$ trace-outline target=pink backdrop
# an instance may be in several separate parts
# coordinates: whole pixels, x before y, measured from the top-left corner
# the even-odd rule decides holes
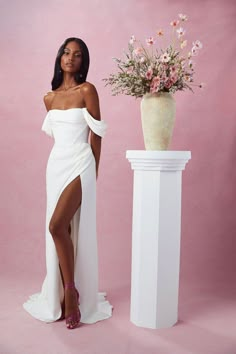
[[[116,69],[111,57],[120,56],[132,33],[141,39],[154,34],[158,27],[166,28],[179,12],[186,13],[189,17],[187,36],[189,40],[199,39],[205,44],[197,60],[197,79],[208,84],[204,91],[176,93],[177,112],[175,128],[171,150],[191,150],[192,158],[183,174],[181,277],[181,284],[196,287],[217,285],[224,281],[231,282],[235,277],[235,226],[235,138],[236,127],[235,112],[235,56],[236,52],[235,31],[236,8],[234,0],[198,1],[173,1],[157,0],[141,1],[129,0],[121,3],[113,0],[64,1],[60,0],[35,1],[0,2],[1,64],[1,150],[1,240],[0,257],[7,277],[16,275],[25,278],[26,289],[29,277],[37,276],[34,286],[40,287],[39,279],[43,279],[45,272],[44,237],[45,223],[45,169],[52,141],[40,131],[45,114],[42,98],[50,87],[56,53],[63,40],[71,35],[81,37],[88,45],[91,57],[91,64],[88,80],[94,83],[100,95],[102,118],[108,122],[109,130],[104,140],[98,185],[98,229],[100,276],[101,288],[121,290],[129,285],[130,277],[132,195],[132,173],[125,155],[126,150],[143,149],[139,106],[140,100],[125,96],[111,97],[110,88],[105,88],[102,79]]]

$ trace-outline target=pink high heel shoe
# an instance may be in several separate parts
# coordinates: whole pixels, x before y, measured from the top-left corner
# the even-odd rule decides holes
[[[65,286],[65,292],[67,289],[71,289],[75,290],[77,298],[78,305],[78,309],[70,315],[65,317],[66,323],[66,325],[68,329],[72,329],[76,328],[79,324],[80,323],[81,315],[79,308],[79,294],[75,286],[74,282],[70,283],[66,283]]]

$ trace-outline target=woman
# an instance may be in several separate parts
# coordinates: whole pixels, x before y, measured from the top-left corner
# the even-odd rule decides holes
[[[65,316],[67,328],[72,329],[78,326],[79,322],[88,323],[93,323],[111,316],[112,306],[106,301],[103,294],[98,294],[97,253],[96,234],[96,178],[98,171],[101,147],[101,139],[104,135],[106,128],[105,122],[100,120],[99,100],[95,87],[86,80],[89,64],[89,53],[86,45],[80,38],[68,38],[59,49],[55,64],[54,76],[52,82],[52,90],[43,99],[48,112],[41,129],[56,140],[49,157],[46,174],[47,203],[46,224],[46,258],[47,274],[43,284],[41,293],[33,295],[23,306],[31,315],[40,320],[48,322],[55,321]],[[88,143],[89,129],[90,131],[90,144]]]

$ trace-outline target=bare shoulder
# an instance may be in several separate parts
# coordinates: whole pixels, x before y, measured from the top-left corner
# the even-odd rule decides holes
[[[80,84],[80,88],[83,94],[87,96],[88,95],[97,95],[97,91],[95,86],[92,83],[88,82],[84,82],[81,86]]]
[[[45,106],[48,112],[51,108],[52,103],[55,93],[52,91],[50,91],[46,93],[43,98]]]
[[[86,82],[81,85],[81,92],[83,96],[85,106],[89,112],[95,119],[100,120],[100,111],[98,94],[96,89],[94,85],[88,82]]]

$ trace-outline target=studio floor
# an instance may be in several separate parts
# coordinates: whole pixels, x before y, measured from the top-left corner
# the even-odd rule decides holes
[[[129,283],[107,289],[99,289],[107,291],[109,301],[114,305],[113,318],[91,325],[82,325],[77,329],[69,331],[65,327],[64,321],[47,324],[33,319],[23,310],[22,305],[26,298],[37,289],[38,279],[29,280],[7,275],[1,278],[1,289],[2,300],[0,304],[1,309],[0,330],[0,354],[140,354],[236,354],[236,288],[222,283],[211,289],[207,288],[180,286],[179,303],[179,322],[171,328],[155,330],[140,328],[131,323],[129,319],[130,293]]]

